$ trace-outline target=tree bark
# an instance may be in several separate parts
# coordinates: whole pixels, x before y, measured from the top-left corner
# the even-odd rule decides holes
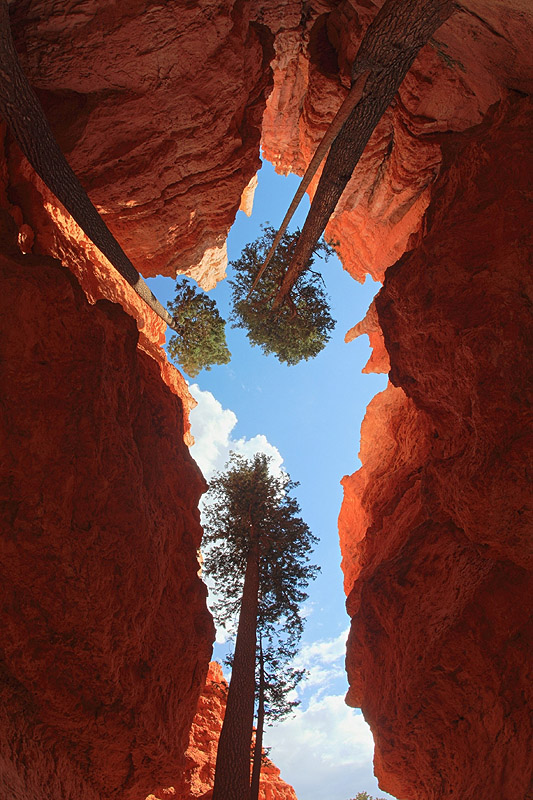
[[[37,173],[90,239],[151,309],[172,328],[173,324],[172,317],[156,298],[124,252],[93,205],[64,156],[51,131],[42,108],[22,70],[12,41],[7,0],[0,0],[0,111],[20,148]]]
[[[265,712],[265,699],[264,695],[265,691],[264,663],[262,646],[262,642],[260,637],[259,648],[259,684],[257,722],[251,783],[250,800],[258,800],[260,784],[260,778],[262,762],[263,740]]]
[[[365,33],[352,68],[352,81],[370,69],[363,96],[350,115],[331,147],[314,197],[300,237],[295,247],[290,265],[273,305],[274,309],[280,306],[310,257],[332,214],[374,130],[396,93],[419,51],[454,10],[454,0],[387,0]]]
[[[254,714],[255,686],[256,640],[259,586],[259,544],[253,535],[248,555],[231,676],[224,720],[218,745],[213,793],[212,800],[250,800],[250,753]]]
[[[251,296],[269,263],[305,193],[327,153],[332,143],[341,130],[344,123],[362,97],[364,89],[369,72],[367,70],[354,81],[349,92],[328,128],[306,170],[304,175],[278,231],[262,266],[255,279],[247,297]]]

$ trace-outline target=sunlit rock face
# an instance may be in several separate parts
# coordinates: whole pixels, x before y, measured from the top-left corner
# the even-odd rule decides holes
[[[228,686],[223,676],[221,666],[216,662],[211,662],[205,686],[199,700],[197,711],[191,729],[189,744],[186,754],[185,768],[172,787],[160,789],[146,800],[169,800],[173,797],[179,800],[211,800],[215,770],[217,746],[225,712]],[[260,800],[297,800],[293,788],[281,779],[279,769],[269,761],[262,767],[259,794]]]
[[[345,499],[340,520],[348,609],[353,618],[348,647],[349,702],[362,706],[376,739],[376,770],[383,787],[401,798],[474,800],[479,797],[529,797],[532,774],[530,709],[533,698],[527,667],[533,642],[530,614],[533,592],[531,534],[531,484],[526,471],[533,444],[528,399],[531,388],[531,211],[527,202],[528,173],[523,162],[531,142],[532,105],[514,92],[478,126],[461,135],[442,139],[443,169],[424,222],[425,237],[388,272],[375,304],[390,357],[392,385],[370,403],[362,430],[361,470],[344,480]]]
[[[22,255],[17,245],[17,215],[7,198],[10,188],[0,181],[0,320],[1,450],[0,625],[2,632],[0,663],[0,797],[12,800],[100,800],[104,797],[133,800],[144,797],[156,781],[172,777],[181,760],[210,657],[214,626],[205,604],[206,589],[198,576],[197,550],[201,536],[197,503],[205,484],[183,440],[188,424],[186,403],[161,379],[160,364],[139,347],[136,322],[117,304],[102,299],[91,305],[71,272],[49,256]],[[6,178],[2,160],[0,178]]]
[[[522,92],[532,92],[533,74],[530,55],[533,14],[529,0],[502,2],[467,0],[421,51],[401,87],[398,96],[377,127],[327,227],[325,236],[335,243],[345,268],[359,281],[368,273],[381,282],[386,268],[404,253],[412,234],[419,231],[442,160],[439,133],[461,131],[481,122],[490,105],[502,99],[509,87]],[[263,152],[281,173],[295,172],[302,174],[350,86],[350,67],[364,32],[382,3],[341,1],[309,3],[301,24],[306,31],[285,30],[275,39],[274,88],[267,105],[263,129]]]
[[[241,202],[241,194],[259,167],[260,124],[271,82],[269,66],[273,34],[259,19],[262,15],[254,2],[193,2],[112,2],[97,0],[71,6],[62,0],[19,0],[12,8],[14,36],[24,69],[38,93],[58,141],[92,199],[132,260],[145,276],[186,272],[210,289],[226,274],[225,238]]]

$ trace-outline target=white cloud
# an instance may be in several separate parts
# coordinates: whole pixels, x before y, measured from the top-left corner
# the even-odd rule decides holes
[[[299,658],[304,664],[312,662],[322,662],[330,664],[344,657],[346,652],[346,643],[348,636],[349,628],[346,628],[335,638],[323,640],[319,640],[303,646],[300,651]]]
[[[371,731],[361,714],[346,706],[343,694],[337,694],[341,685],[346,685],[344,662],[348,629],[344,629],[338,636],[304,644],[298,655],[296,665],[307,669],[310,677],[298,687],[302,703],[296,710],[294,716],[265,731],[265,746],[272,747],[271,758],[280,769],[282,778],[293,785],[299,800],[347,800],[363,790],[376,797],[385,797],[386,793],[378,789],[372,766],[374,746]]]
[[[264,434],[258,434],[250,439],[243,438],[237,439],[230,436],[237,423],[237,418],[233,411],[223,408],[219,401],[208,391],[201,390],[197,384],[192,384],[189,388],[198,405],[190,414],[191,430],[195,440],[191,453],[205,476],[206,480],[210,479],[213,473],[222,470],[231,450],[251,459],[256,452],[261,452],[272,458],[271,470],[275,474],[280,471],[283,459],[278,449],[269,443]]]
[[[300,695],[304,698],[309,696],[311,692],[314,699],[318,699],[333,686],[334,682],[340,680],[346,683],[346,678],[344,668],[344,662],[348,629],[345,629],[335,638],[316,641],[302,646],[295,661],[295,667],[300,668],[305,668],[308,673],[306,680],[299,685]]]
[[[374,744],[371,732],[362,715],[347,707],[343,695],[329,695],[319,699],[313,698],[306,709],[297,709],[294,717],[266,731],[265,744],[272,747],[270,757],[281,770],[282,778],[293,785],[299,800],[347,800],[360,791],[368,791],[371,795],[383,797],[385,793],[378,790],[372,767]]]

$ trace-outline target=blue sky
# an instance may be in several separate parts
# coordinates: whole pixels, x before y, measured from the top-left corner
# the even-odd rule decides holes
[[[312,674],[301,692],[302,703],[294,718],[266,731],[265,746],[272,746],[271,757],[281,771],[282,777],[294,787],[299,800],[347,800],[363,789],[380,798],[391,797],[379,789],[372,772],[372,737],[361,715],[343,703],[347,685],[344,669],[344,645],[349,622],[345,609],[337,526],[337,519],[342,499],[341,478],[360,467],[358,458],[360,425],[369,400],[386,386],[386,376],[360,374],[370,355],[367,336],[345,345],[344,334],[363,317],[379,285],[368,278],[364,286],[352,280],[335,257],[320,265],[337,325],[327,346],[316,359],[291,367],[280,364],[274,356],[265,356],[260,349],[251,347],[243,331],[226,327],[232,363],[205,371],[189,382],[199,404],[190,417],[196,444],[192,452],[208,478],[213,469],[220,469],[231,448],[250,456],[258,448],[272,455],[299,485],[295,492],[305,521],[320,540],[314,556],[322,571],[309,590],[310,597],[305,607],[306,622],[301,661]],[[238,258],[243,246],[260,235],[260,225],[269,222],[277,228],[300,181],[294,176],[280,177],[266,161],[260,171],[251,219],[239,212],[228,239],[229,260]],[[230,289],[226,280],[208,294],[216,300],[222,317],[228,318]],[[171,297],[175,281],[158,277],[147,282],[163,304]],[[307,195],[291,227],[301,226],[309,205]],[[217,646],[213,657],[222,658],[225,647]]]

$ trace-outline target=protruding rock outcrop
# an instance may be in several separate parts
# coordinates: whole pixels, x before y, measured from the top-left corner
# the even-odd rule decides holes
[[[196,278],[207,290],[225,275],[226,258],[225,239],[240,204],[242,192],[260,167],[259,150],[262,117],[270,85],[271,32],[261,21],[253,2],[213,4],[210,0],[185,5],[177,0],[153,5],[110,4],[104,0],[85,5],[80,13],[69,13],[62,1],[31,0],[12,4],[13,34],[22,65],[40,98],[62,150],[114,234],[143,276],[184,272]]]

